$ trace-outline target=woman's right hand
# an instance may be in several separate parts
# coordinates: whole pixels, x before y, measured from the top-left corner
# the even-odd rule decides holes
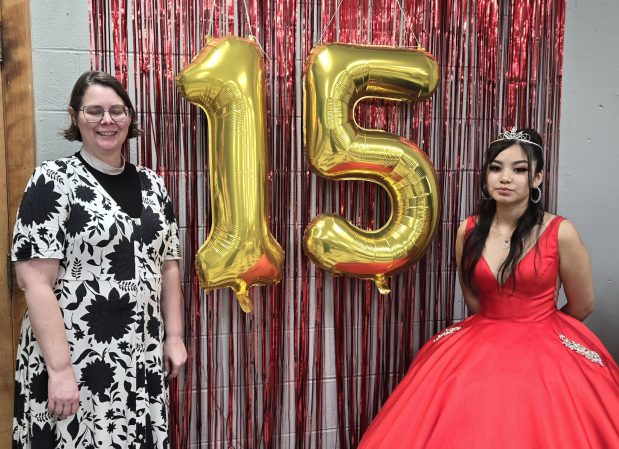
[[[48,412],[59,419],[63,419],[76,413],[79,406],[79,390],[75,375],[72,366],[68,365],[67,367],[57,370],[48,370]]]

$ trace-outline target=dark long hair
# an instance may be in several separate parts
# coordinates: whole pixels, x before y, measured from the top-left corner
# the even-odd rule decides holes
[[[517,131],[527,134],[531,142],[535,142],[537,145],[514,139],[504,139],[492,142],[486,152],[480,176],[480,184],[484,193],[489,165],[502,151],[515,144],[520,145],[526,154],[528,169],[530,195],[526,210],[518,220],[516,227],[511,237],[510,248],[507,258],[499,268],[497,280],[503,286],[523,254],[525,242],[535,228],[540,232],[544,214],[543,198],[535,204],[530,197],[538,194],[533,192],[533,177],[544,170],[543,144],[542,139],[538,132],[532,129],[525,128]],[[496,211],[496,202],[486,194],[489,199],[482,199],[479,204],[476,226],[465,236],[461,260],[461,278],[463,286],[474,292],[476,291],[472,282],[474,270],[481,257]],[[533,164],[536,168],[533,174]]]
[[[127,138],[131,138],[139,136],[142,132],[137,123],[135,110],[128,94],[120,82],[114,77],[108,73],[99,71],[87,71],[80,76],[73,87],[69,103],[75,114],[79,114],[80,110],[82,106],[83,98],[88,88],[93,85],[99,85],[111,88],[123,101],[128,108],[131,121],[128,133]],[[76,122],[72,119],[70,126],[63,131],[63,136],[70,141],[82,141],[82,137]]]

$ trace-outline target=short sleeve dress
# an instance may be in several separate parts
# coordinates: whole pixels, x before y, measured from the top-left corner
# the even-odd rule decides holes
[[[162,350],[164,333],[160,302],[162,265],[166,259],[180,259],[180,244],[173,207],[161,178],[149,169],[136,166],[141,188],[142,208],[140,218],[132,218],[124,212],[76,156],[43,163],[37,167],[26,188],[15,225],[12,246],[12,261],[21,261],[36,258],[54,258],[60,260],[54,291],[62,311],[74,369],[80,392],[79,410],[76,415],[61,420],[47,413],[47,390],[48,376],[41,350],[33,333],[27,311],[23,320],[16,369],[13,439],[15,448],[168,448],[168,393],[163,371]]]

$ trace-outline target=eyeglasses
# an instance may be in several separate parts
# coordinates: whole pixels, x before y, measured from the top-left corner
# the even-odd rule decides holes
[[[90,106],[85,106],[80,109],[83,113],[83,115],[86,121],[92,123],[99,122],[103,119],[105,112],[109,113],[111,119],[115,122],[122,122],[126,121],[129,115],[129,108],[125,106],[121,105],[115,105],[111,107],[107,110],[100,106],[94,105],[88,105]]]

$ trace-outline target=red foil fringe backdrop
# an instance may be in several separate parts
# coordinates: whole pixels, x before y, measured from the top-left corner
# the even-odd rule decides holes
[[[407,369],[416,351],[432,334],[466,315],[457,285],[453,263],[455,234],[459,221],[472,212],[479,199],[478,175],[484,149],[501,129],[515,125],[537,128],[545,137],[547,166],[543,196],[551,212],[556,208],[559,122],[565,0],[365,0],[89,0],[92,68],[113,72],[133,94],[144,134],[126,153],[132,160],[153,168],[164,177],[177,209],[183,244],[186,339],[190,357],[183,378],[171,384],[171,447],[272,448],[355,448],[366,427]],[[369,182],[329,182],[310,173],[303,157],[301,120],[302,74],[304,61],[315,43],[340,42],[410,47],[421,45],[437,57],[442,69],[442,82],[430,102],[408,105],[369,101],[355,112],[361,126],[389,130],[417,143],[434,163],[442,190],[442,222],[428,254],[416,266],[392,279],[392,295],[381,298],[371,283],[348,278],[334,278],[313,266],[302,252],[303,228],[317,212],[338,212],[362,228],[378,228],[389,216],[387,194]],[[177,93],[173,77],[200,51],[206,35],[255,35],[265,52],[271,171],[271,230],[286,252],[286,272],[280,286],[253,289],[254,314],[243,315],[229,290],[202,293],[193,270],[193,257],[208,233],[210,214],[205,117]]]

